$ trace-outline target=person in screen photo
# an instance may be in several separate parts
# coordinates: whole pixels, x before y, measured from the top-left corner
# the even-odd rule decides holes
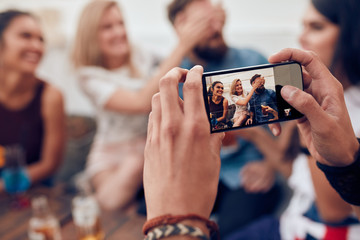
[[[228,109],[228,101],[224,96],[223,98],[224,87],[223,83],[219,81],[214,81],[216,82],[213,82],[209,89],[208,93],[208,97],[209,107],[211,115],[211,124],[214,129],[222,128],[225,127],[226,123],[226,117]]]
[[[278,118],[278,112],[276,104],[276,93],[274,90],[265,88],[265,78],[259,74],[255,74],[250,80],[251,86],[258,85],[254,93],[249,102],[250,104],[250,123],[254,124],[277,120]]]
[[[244,126],[242,125],[247,125],[249,124],[251,120],[249,120],[250,114],[248,107],[249,104],[248,104],[255,91],[259,85],[260,81],[258,81],[252,85],[252,89],[248,94],[243,88],[241,80],[238,78],[232,81],[231,88],[230,87],[231,100],[235,103],[236,107],[236,110],[234,114],[233,121],[234,122],[233,127]]]

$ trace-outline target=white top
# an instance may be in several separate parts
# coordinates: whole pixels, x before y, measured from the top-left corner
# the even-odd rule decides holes
[[[345,101],[352,124],[356,137],[360,137],[360,86],[352,86],[345,91],[344,95]]]
[[[110,71],[100,67],[84,67],[79,70],[79,76],[80,86],[85,93],[90,99],[96,108],[97,130],[94,141],[97,146],[105,144],[112,144],[127,141],[146,134],[147,124],[147,118],[148,114],[128,114],[111,111],[104,109],[104,106],[118,88],[123,88],[130,91],[137,91],[144,87],[152,73],[158,60],[157,58],[148,54],[141,53],[136,50],[132,52],[132,60],[137,69],[143,77],[138,79],[130,77],[130,70],[128,67],[124,67]]]
[[[248,104],[246,105],[240,105],[236,104],[239,99],[244,100],[245,98],[246,97],[235,95],[231,95],[231,100],[235,103],[236,107],[236,112],[242,112],[248,110]],[[245,95],[247,95],[246,92]]]

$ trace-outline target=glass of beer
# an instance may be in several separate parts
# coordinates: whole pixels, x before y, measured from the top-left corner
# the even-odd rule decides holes
[[[268,116],[267,108],[268,109],[267,103],[264,102],[262,103],[261,104],[262,115],[266,117]]]
[[[100,218],[100,210],[95,198],[91,195],[87,196],[76,196],[73,200],[73,210],[72,212],[74,223],[77,229],[78,240],[104,240],[104,235],[103,231],[101,227]]]

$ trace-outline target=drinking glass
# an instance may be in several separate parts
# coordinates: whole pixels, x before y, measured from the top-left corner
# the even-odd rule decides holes
[[[30,187],[30,181],[26,171],[25,153],[22,147],[18,145],[13,145],[5,148],[5,165],[2,171],[2,178],[4,182],[5,191],[11,195],[11,207],[17,209],[31,206],[30,205],[30,200],[27,198],[25,194],[26,190]]]

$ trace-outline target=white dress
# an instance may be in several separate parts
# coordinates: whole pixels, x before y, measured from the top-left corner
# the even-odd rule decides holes
[[[137,91],[144,87],[146,83],[151,76],[159,59],[154,56],[135,51],[131,53],[133,62],[143,78],[134,78],[130,76],[130,68],[124,67],[110,71],[101,67],[84,67],[79,70],[79,79],[81,88],[89,98],[95,107],[96,115],[97,129],[93,144],[87,162],[87,167],[86,172],[91,177],[100,172],[107,169],[112,168],[126,159],[135,158],[143,158],[143,154],[146,135],[148,114],[129,114],[116,112],[104,109],[104,106],[118,88],[123,88],[130,91]]]
[[[231,99],[235,104],[236,108],[233,118],[234,120],[242,116],[243,115],[247,115],[249,114],[248,107],[249,104],[245,105],[239,105],[235,103],[239,100],[239,99],[244,100],[245,98],[246,97],[235,95],[231,95]],[[248,95],[246,92],[245,95]]]

